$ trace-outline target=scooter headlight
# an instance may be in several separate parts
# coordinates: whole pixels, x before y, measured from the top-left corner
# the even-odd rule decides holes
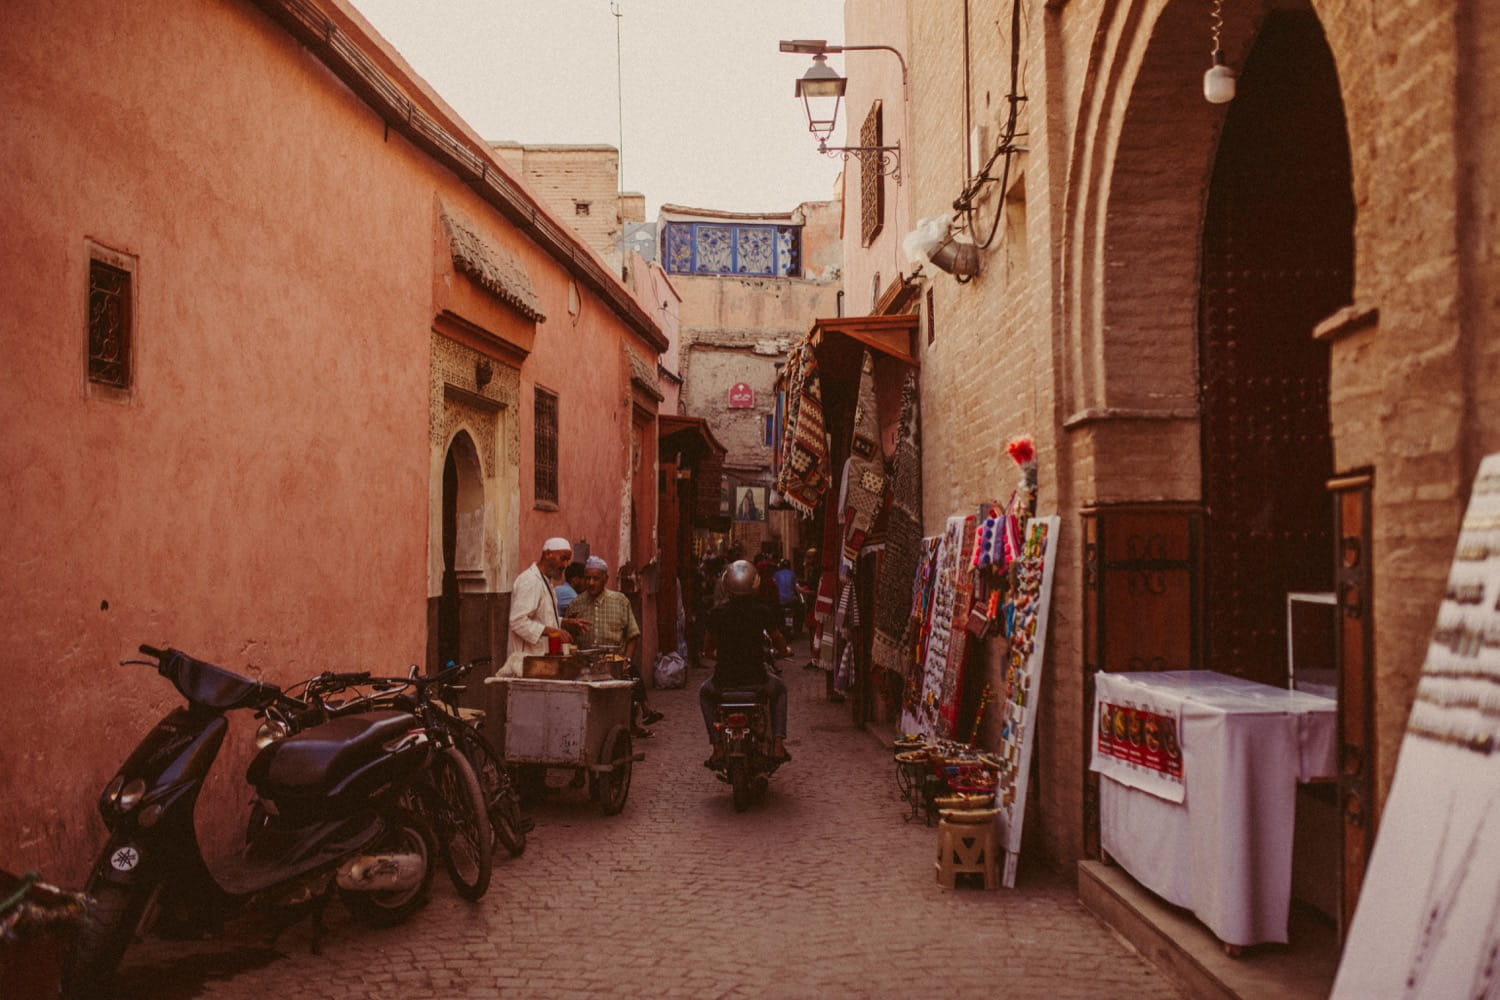
[[[279,741],[290,735],[290,729],[285,722],[275,719],[267,719],[257,729],[254,742],[257,749],[262,749],[271,744]]]
[[[128,812],[137,806],[146,793],[147,787],[144,779],[136,778],[126,783],[120,791],[115,803],[121,812]]]

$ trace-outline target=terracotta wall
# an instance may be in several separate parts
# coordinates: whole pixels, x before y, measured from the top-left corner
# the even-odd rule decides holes
[[[11,417],[0,448],[9,501],[0,534],[9,569],[2,578],[0,662],[12,687],[12,721],[0,738],[0,868],[39,868],[65,884],[78,880],[104,834],[93,801],[134,742],[178,697],[147,668],[114,666],[140,642],[171,643],[236,670],[283,683],[332,667],[403,667],[424,658],[431,488],[428,452],[436,203],[473,216],[525,266],[547,316],[525,365],[512,441],[529,442],[533,383],[557,389],[564,405],[561,512],[532,510],[529,458],[522,447],[518,537],[506,539],[502,573],[511,575],[547,534],[588,535],[615,558],[630,420],[626,397],[625,325],[566,270],[487,207],[467,185],[404,141],[257,6],[236,2],[189,6],[137,0],[105,7],[26,0],[8,5],[0,49],[0,97],[7,109],[0,149],[12,175],[0,195],[8,235],[0,250],[15,291],[0,318],[0,342],[11,360],[0,380]],[[134,264],[135,377],[128,394],[89,393],[84,377],[88,259],[94,244]],[[235,732],[199,810],[211,838],[237,828],[248,742]],[[331,4],[344,31],[359,33],[359,18]],[[378,64],[400,70],[399,57],[372,48]]]

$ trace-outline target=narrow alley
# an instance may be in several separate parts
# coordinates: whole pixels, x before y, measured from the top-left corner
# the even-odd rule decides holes
[[[872,734],[853,729],[845,707],[824,701],[822,674],[808,669],[805,639],[781,668],[791,690],[789,747],[795,759],[773,777],[768,795],[744,813],[734,812],[728,788],[700,765],[707,749],[695,699],[704,671],[690,671],[686,689],[653,691],[652,703],[667,715],[647,741],[623,813],[607,818],[556,771],[550,780],[560,790],[532,811],[536,825],[523,856],[497,863],[495,882],[479,904],[463,903],[440,871],[429,904],[404,926],[381,930],[355,924],[338,904],[330,907],[321,956],[310,954],[308,922],[293,924],[274,937],[242,922],[223,939],[194,943],[147,941],[130,950],[121,971],[119,1000],[217,998],[516,997],[884,997],[910,995],[1025,998],[1177,997],[1183,994],[1079,905],[1073,884],[1024,855],[1016,890],[943,889],[933,877],[936,828],[906,820],[889,749]]]

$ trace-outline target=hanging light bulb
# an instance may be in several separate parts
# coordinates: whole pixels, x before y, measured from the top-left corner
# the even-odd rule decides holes
[[[1220,35],[1223,23],[1222,16],[1222,0],[1214,0],[1212,18],[1213,66],[1204,73],[1203,90],[1205,98],[1209,103],[1222,104],[1233,100],[1236,94],[1236,74],[1226,65],[1223,51],[1220,45]]]
[[[1236,95],[1236,74],[1225,64],[1223,51],[1216,49],[1213,54],[1214,65],[1204,73],[1203,85],[1204,97],[1210,103],[1223,104],[1233,100]]]

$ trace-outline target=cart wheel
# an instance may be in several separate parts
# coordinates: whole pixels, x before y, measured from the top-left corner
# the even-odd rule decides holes
[[[633,747],[629,730],[624,725],[616,725],[610,731],[603,742],[599,762],[612,765],[614,770],[598,773],[595,777],[601,807],[605,815],[618,814],[623,808],[629,792],[633,765]]]

